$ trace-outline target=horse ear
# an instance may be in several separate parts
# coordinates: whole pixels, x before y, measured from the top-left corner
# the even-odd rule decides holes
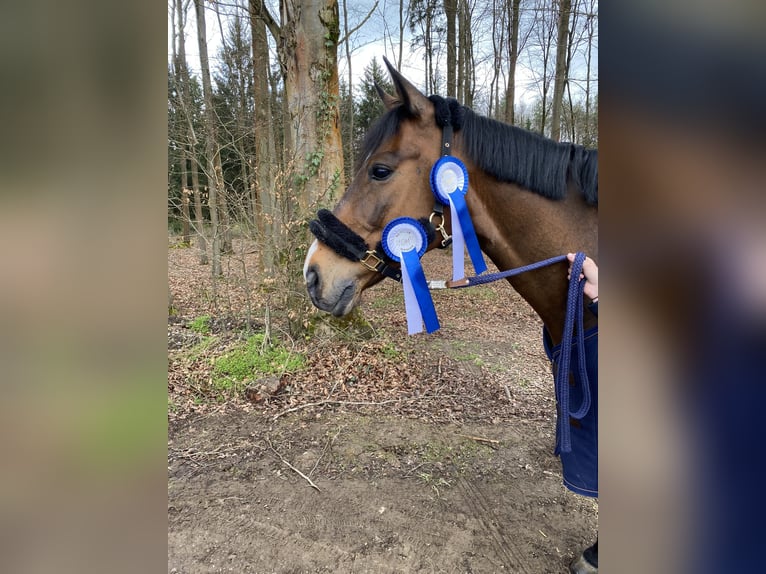
[[[379,95],[385,106],[386,110],[389,110],[401,103],[396,97],[389,94],[382,89],[376,81],[374,85]]]
[[[398,72],[392,65],[385,56],[382,57],[392,78],[396,90],[397,96],[394,100],[403,105],[415,116],[422,116],[427,109],[433,104],[413,85]],[[387,106],[389,105],[384,98]]]

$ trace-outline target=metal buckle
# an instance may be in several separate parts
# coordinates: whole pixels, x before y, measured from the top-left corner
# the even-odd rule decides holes
[[[376,272],[380,272],[379,267],[385,263],[377,254],[376,251],[368,250],[364,258],[360,259],[360,263],[370,270]],[[372,258],[376,261],[375,265],[371,265],[368,261]]]
[[[429,217],[429,223],[434,226],[435,230],[439,231],[443,238],[441,243],[441,247],[444,248],[448,247],[452,243],[452,238],[446,231],[444,227],[444,218],[443,214],[433,211]],[[440,224],[437,226],[434,225],[432,220],[435,215],[441,218]]]

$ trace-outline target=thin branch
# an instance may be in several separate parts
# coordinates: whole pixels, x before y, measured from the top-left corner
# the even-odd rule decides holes
[[[266,440],[270,448],[280,459],[284,464],[303,478],[308,482],[310,486],[319,492],[322,492],[317,485],[307,476],[288,462],[279,452],[275,450],[270,440],[267,438]]]
[[[346,38],[350,36],[361,28],[369,19],[378,6],[378,0],[376,0],[375,3],[365,18],[356,26],[350,30],[348,30],[344,36],[338,40],[338,45],[342,44],[346,39]]]
[[[458,432],[457,436],[473,440],[477,442],[489,444],[491,446],[500,444],[500,441],[498,440],[468,435],[460,434]]]
[[[281,28],[266,6],[264,0],[252,0],[250,3],[251,7],[255,10],[255,16],[263,20],[275,41],[279,41],[281,33]]]
[[[339,428],[336,434],[332,437],[328,439],[322,452],[315,463],[312,469],[309,473],[310,477],[316,469],[319,463],[322,459],[327,450],[334,442],[337,438],[343,428]]]

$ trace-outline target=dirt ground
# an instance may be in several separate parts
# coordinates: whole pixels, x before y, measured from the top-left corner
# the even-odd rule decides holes
[[[279,390],[267,397],[240,392],[212,401],[207,385],[211,356],[223,352],[238,330],[243,304],[232,304],[236,290],[247,291],[248,283],[231,277],[226,309],[219,306],[212,333],[221,335],[199,353],[200,335],[189,329],[189,321],[212,309],[206,267],[197,266],[193,249],[169,249],[169,285],[178,314],[169,319],[168,572],[188,574],[222,572],[275,573],[402,573],[429,572],[492,573],[496,572],[563,573],[574,554],[596,538],[598,501],[574,495],[562,486],[559,460],[553,455],[555,414],[552,378],[541,345],[539,319],[506,282],[466,290],[433,293],[443,329],[433,334],[408,337],[400,286],[388,281],[367,292],[362,308],[374,335],[352,340],[329,336],[291,344],[307,358],[302,371],[281,376]],[[423,262],[428,278],[444,278],[451,268],[447,254],[428,254]],[[262,302],[248,301],[253,316],[263,310]]]

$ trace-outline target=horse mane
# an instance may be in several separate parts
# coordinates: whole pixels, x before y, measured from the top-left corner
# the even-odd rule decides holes
[[[466,107],[461,130],[465,153],[481,169],[500,181],[514,183],[551,199],[562,199],[567,194],[567,184],[569,177],[580,188],[589,204],[598,204],[598,159],[597,150],[591,150],[577,144],[554,141],[537,133],[479,115]]]
[[[450,99],[444,99],[438,96],[430,96],[431,101],[435,104],[437,123],[441,126],[448,122],[461,134],[466,155],[481,169],[502,182],[514,183],[550,199],[563,199],[567,192],[567,183],[570,178],[582,191],[588,204],[598,204],[598,152],[573,143],[560,143],[536,133],[480,115]],[[386,112],[367,132],[355,168],[356,172],[366,160],[383,142],[397,133],[401,122],[412,116],[404,106],[398,106]]]

